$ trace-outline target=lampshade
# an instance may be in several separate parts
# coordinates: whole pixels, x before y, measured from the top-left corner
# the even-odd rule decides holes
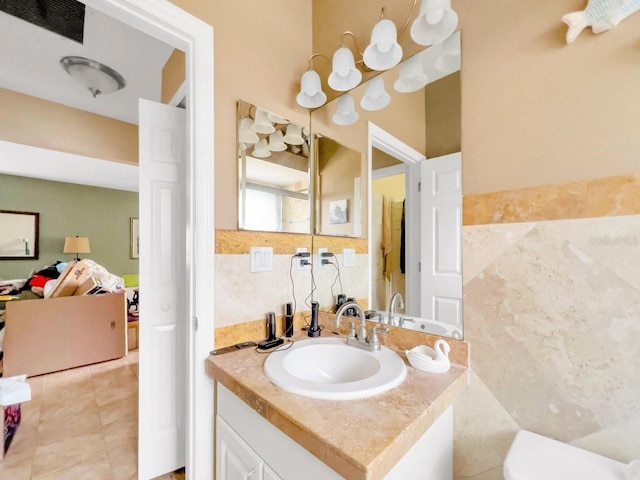
[[[376,111],[385,107],[389,104],[391,99],[389,94],[386,92],[383,78],[381,76],[377,76],[365,83],[365,94],[362,98],[360,104],[363,109],[369,111]]]
[[[390,19],[382,19],[374,26],[371,37],[371,42],[364,52],[363,59],[365,64],[370,68],[378,71],[390,69],[399,63],[402,58],[403,51],[397,40],[397,30],[395,24]]]
[[[459,34],[451,34],[442,44],[442,52],[435,62],[435,68],[440,71],[448,73],[451,73],[459,70],[461,65],[460,62],[461,58],[460,39]]]
[[[79,259],[78,253],[90,253],[90,246],[88,237],[83,237],[76,236],[72,237],[65,237],[65,240],[63,248],[63,253],[76,253],[76,260],[80,260]]]
[[[455,11],[451,9],[451,4],[450,0],[422,0],[419,14],[411,26],[410,33],[413,40],[418,44],[426,46],[438,44],[450,36],[456,30],[458,23],[458,17]]]
[[[251,130],[251,126],[253,125],[254,121],[250,117],[246,117],[241,119],[239,130],[239,142],[249,144],[254,144],[258,142],[259,138],[257,134]]]
[[[296,124],[291,123],[287,125],[286,132],[283,138],[284,142],[291,145],[301,145],[304,143],[304,139],[301,134],[302,128],[301,126]]]
[[[358,85],[362,79],[362,73],[356,69],[354,57],[352,51],[345,47],[341,47],[334,53],[332,63],[333,69],[328,78],[328,84],[333,90],[340,91],[346,91],[350,90]]]
[[[359,114],[355,110],[355,106],[353,98],[350,94],[345,94],[337,99],[337,110],[332,118],[334,123],[341,125],[350,125],[356,122],[359,118]]]
[[[287,149],[287,147],[283,140],[283,132],[280,130],[276,130],[275,132],[269,135],[269,141],[267,146],[268,150],[273,152],[276,151],[283,151]]]
[[[290,122],[289,120],[285,118],[271,112],[268,112],[267,116],[269,120],[275,124],[289,124]]]
[[[79,56],[67,56],[60,59],[60,64],[71,77],[90,91],[94,98],[101,94],[109,94],[126,87],[126,80],[117,72],[111,68],[99,62]]]
[[[296,97],[296,100],[299,105],[305,108],[316,108],[322,106],[327,100],[326,94],[322,91],[320,77],[314,70],[308,70],[303,75],[301,81],[301,90]]]
[[[424,72],[422,62],[422,56],[418,55],[415,55],[404,62],[400,65],[399,78],[394,84],[394,89],[401,93],[410,93],[418,90],[424,87],[429,81],[428,77]]]
[[[268,117],[269,112],[259,107],[256,110],[255,118],[254,122],[251,126],[251,130],[257,133],[266,134],[270,134],[274,132],[275,128],[272,122]]]
[[[252,155],[253,157],[262,158],[266,158],[271,156],[271,151],[268,149],[267,140],[265,137],[255,144],[254,149]]]

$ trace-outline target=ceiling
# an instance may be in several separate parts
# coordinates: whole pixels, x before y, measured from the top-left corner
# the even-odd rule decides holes
[[[0,12],[0,87],[134,124],[138,124],[138,98],[160,101],[162,68],[173,51],[172,47],[86,6],[83,44],[3,12]],[[94,98],[91,93],[67,74],[59,64],[61,58],[69,55],[82,56],[107,65],[122,75],[128,83],[123,90]]]

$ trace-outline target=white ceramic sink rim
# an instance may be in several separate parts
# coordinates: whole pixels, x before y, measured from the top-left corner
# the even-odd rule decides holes
[[[346,400],[370,397],[383,393],[401,384],[406,377],[407,371],[405,363],[397,353],[383,346],[380,351],[374,352],[346,345],[346,338],[318,338],[297,341],[288,349],[271,353],[265,362],[264,369],[265,374],[270,381],[287,391],[312,398],[332,400]]]

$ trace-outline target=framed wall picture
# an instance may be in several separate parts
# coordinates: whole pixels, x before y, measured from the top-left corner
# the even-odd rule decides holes
[[[39,249],[39,213],[33,212],[26,212],[6,210],[0,210],[0,260],[29,259],[38,259]]]
[[[139,259],[139,218],[131,218],[130,223],[130,255],[132,259]]]
[[[347,200],[346,199],[342,200],[338,200],[329,202],[330,214],[330,224],[342,224],[348,222]]]

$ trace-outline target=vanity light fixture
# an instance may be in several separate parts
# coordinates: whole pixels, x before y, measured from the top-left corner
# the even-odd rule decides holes
[[[442,44],[442,52],[435,62],[435,68],[440,71],[448,73],[456,71],[460,69],[461,56],[461,52],[459,39],[456,34],[451,34]]]
[[[394,89],[399,92],[404,93],[409,93],[414,92],[426,86],[429,81],[428,76],[424,73],[422,56],[418,54],[408,59],[400,65],[399,77],[394,84]]]
[[[275,132],[269,135],[269,139],[267,147],[269,151],[274,152],[278,152],[283,151],[287,149],[287,147],[283,140],[283,134],[282,130],[276,130]]]
[[[61,67],[74,79],[90,91],[94,98],[101,94],[103,95],[112,93],[126,87],[126,80],[117,72],[111,68],[97,61],[78,56],[65,56],[60,61]]]
[[[283,141],[290,145],[298,146],[304,144],[304,139],[302,136],[302,128],[300,125],[289,123],[286,128],[286,132],[283,138]]]
[[[246,144],[254,144],[259,141],[259,137],[251,128],[254,122],[252,118],[248,117],[244,117],[240,122],[239,131],[239,142]]]
[[[420,45],[428,46],[437,44],[443,41],[453,34],[457,27],[458,23],[458,17],[455,11],[451,7],[451,0],[421,0],[421,5],[419,14],[412,24],[410,32],[412,40]]]
[[[268,135],[275,132],[276,128],[274,127],[273,123],[269,118],[269,113],[268,111],[258,107],[256,110],[255,118],[254,122],[251,126],[251,130],[256,133],[264,134]]]
[[[252,156],[258,158],[266,158],[271,156],[271,152],[268,148],[267,139],[263,138],[256,143],[253,150]]]
[[[395,24],[391,20],[383,18],[374,26],[371,37],[371,42],[364,52],[363,58],[365,65],[374,70],[379,71],[383,71],[392,68],[401,61],[403,53],[402,48],[397,41],[397,30]]]
[[[386,92],[384,82],[382,76],[376,76],[365,83],[365,93],[360,102],[360,106],[365,110],[370,111],[376,111],[385,108],[390,102],[390,95]]]
[[[353,97],[349,94],[345,94],[337,98],[337,110],[332,119],[334,123],[344,126],[354,124],[359,118],[359,114],[355,111],[355,107]]]
[[[331,61],[332,69],[327,80],[329,87],[338,92],[346,92],[358,86],[362,80],[362,71],[383,71],[393,68],[402,60],[403,50],[397,40],[408,27],[418,4],[418,0],[413,0],[411,10],[402,26],[398,29],[393,21],[384,17],[384,7],[381,12],[381,19],[373,26],[370,42],[364,51],[359,50],[356,37],[351,31],[345,31],[341,36],[341,45],[334,53]],[[418,45],[435,45],[451,37],[458,25],[458,17],[451,7],[451,0],[421,0],[419,13],[411,25],[411,37]],[[296,96],[297,103],[304,108],[314,109],[326,104],[327,96],[323,91],[320,77],[312,66],[313,59],[320,56],[329,62],[328,57],[315,52],[309,59],[307,71],[302,75],[300,92]],[[400,92],[412,92],[428,84],[428,78],[419,65],[413,65],[410,72],[409,67],[401,68],[400,78],[395,83],[395,89]],[[377,81],[365,86],[365,95],[359,104],[363,109],[372,111],[382,109],[390,102],[390,98],[384,90],[383,81]],[[341,122],[345,122],[358,115],[353,107],[350,111],[344,110],[354,102],[344,99],[333,118]],[[440,61],[441,68],[448,68],[452,64],[451,71],[455,70],[455,52],[447,50]],[[346,47],[342,40],[347,35],[351,36],[355,44],[355,50]],[[360,55],[361,60],[356,60],[354,53]],[[346,125],[351,123],[340,123]]]

